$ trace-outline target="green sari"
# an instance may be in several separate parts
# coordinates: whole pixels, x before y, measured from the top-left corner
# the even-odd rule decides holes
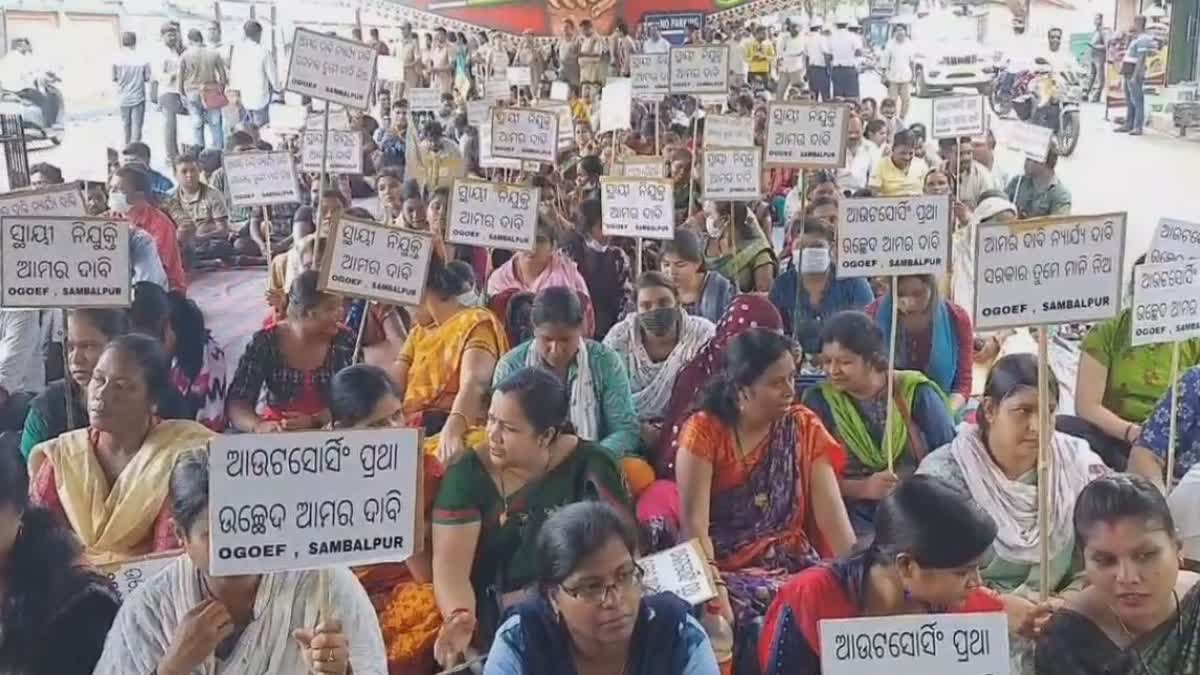
[[[873,437],[855,405],[853,397],[827,382],[819,385],[820,392],[829,406],[839,436],[846,446],[866,468],[873,472],[885,471],[889,466],[888,454]],[[920,371],[896,371],[891,432],[887,443],[894,465],[904,455],[913,451],[913,442],[909,424],[917,390],[920,385],[928,383],[936,389],[937,385]],[[899,409],[898,402],[903,402],[904,410]]]
[[[753,292],[755,288],[754,271],[765,264],[775,264],[775,257],[769,241],[759,238],[750,240],[738,242],[735,252],[711,257],[705,254],[705,266],[707,270],[716,272],[729,279],[740,292]]]

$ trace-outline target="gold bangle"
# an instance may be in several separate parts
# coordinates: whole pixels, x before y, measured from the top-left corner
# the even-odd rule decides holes
[[[469,428],[471,425],[470,421],[464,413],[457,411],[452,410],[448,415],[446,422],[448,424],[451,419],[456,416],[461,417],[463,420],[465,425]]]

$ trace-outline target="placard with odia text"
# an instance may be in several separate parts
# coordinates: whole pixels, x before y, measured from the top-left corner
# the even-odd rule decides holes
[[[20,217],[0,217],[0,306],[7,308],[46,308],[129,307],[131,300],[131,267],[128,222],[99,218]]]
[[[540,192],[540,188],[470,179],[459,179],[454,182],[448,207],[446,240],[451,243],[519,251],[533,251],[535,240]]]
[[[765,151],[765,162],[768,167],[835,168],[844,167],[848,132],[847,119],[849,108],[844,104],[816,103],[770,103],[768,110]]]
[[[335,232],[327,239],[325,255],[322,261],[319,285],[320,290],[346,296],[378,301],[385,304],[415,305],[421,303],[432,254],[432,237],[430,233],[390,227],[342,216]]]
[[[907,275],[944,274],[949,263],[951,207],[949,195],[884,198],[840,199],[838,206],[837,251],[837,274],[839,278]]]
[[[656,239],[672,239],[674,235],[674,198],[670,180],[662,179],[618,177],[601,177],[601,199],[603,208],[602,229],[604,235]]]

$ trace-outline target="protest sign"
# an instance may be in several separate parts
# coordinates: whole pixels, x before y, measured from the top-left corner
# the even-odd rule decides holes
[[[848,128],[847,121],[848,107],[843,104],[821,103],[770,103],[768,114],[765,163],[769,167],[838,168],[844,166]]]
[[[438,111],[441,107],[441,94],[439,90],[434,88],[405,88],[404,97],[408,103],[408,109],[413,112]]]
[[[603,235],[657,239],[672,239],[674,235],[674,200],[672,186],[669,180],[653,178],[601,177],[603,215],[602,228]]]
[[[569,105],[563,102],[546,100],[534,103],[533,108],[554,113],[558,119],[558,135],[557,145],[560,150],[569,146],[575,142],[574,117]]]
[[[1010,134],[1005,143],[1010,149],[1023,154],[1027,158],[1037,162],[1045,162],[1052,138],[1052,129],[1028,123],[1018,123],[1010,127]]]
[[[332,131],[349,132],[351,128],[348,109],[340,108],[330,109],[328,124],[328,128]],[[325,114],[322,112],[315,112],[311,113],[307,113],[304,129],[308,131],[322,132],[325,128]]]
[[[101,218],[69,218],[38,216],[0,216],[0,306],[7,308],[35,308],[128,307],[131,299],[131,267],[128,223]]]
[[[568,83],[561,81],[555,81],[551,83],[550,98],[551,100],[564,102],[568,101],[570,92]]]
[[[558,145],[558,115],[552,112],[527,108],[493,108],[491,112],[491,153],[496,157],[544,162],[551,164],[555,163]]]
[[[335,174],[361,174],[363,155],[362,137],[359,132],[330,130],[329,135],[327,172]],[[304,172],[321,173],[322,167],[323,131],[305,131],[302,136],[301,168]]]
[[[450,243],[518,251],[532,251],[534,247],[540,194],[539,188],[469,179],[459,179],[454,182],[448,207],[446,240]]]
[[[740,201],[760,198],[761,194],[762,157],[760,148],[756,147],[709,149],[703,151],[703,166],[702,199],[716,201]]]
[[[635,157],[627,157],[619,161],[617,165],[618,175],[631,178],[667,178],[667,168],[664,159],[659,156],[639,156]]]
[[[484,99],[493,103],[510,98],[511,92],[510,86],[506,79],[490,79],[485,81],[484,88]]]
[[[1192,259],[1182,259],[1166,263],[1138,265],[1134,267],[1134,289],[1131,313],[1132,323],[1131,344],[1135,347],[1143,345],[1180,341],[1200,337],[1200,261]]]
[[[285,89],[302,95],[358,109],[367,109],[375,72],[377,52],[375,47],[359,42],[298,27],[295,31]]]
[[[1189,259],[1200,258],[1200,223],[1194,223],[1175,219],[1161,218],[1155,230],[1146,261],[1150,263],[1159,263],[1182,259]]]
[[[422,454],[419,430],[390,428],[377,430],[346,430],[261,434],[219,435],[210,440],[210,476],[209,493],[211,574],[219,576],[404,561],[419,548]]]
[[[393,82],[404,82],[404,64],[402,59],[396,56],[387,56],[381,55],[377,57],[377,76],[379,80]]]
[[[321,266],[319,286],[321,290],[346,296],[378,301],[382,303],[415,305],[421,301],[431,259],[432,237],[429,233],[400,229],[343,216],[339,221],[337,231],[327,239],[326,250]]]
[[[836,257],[838,278],[908,275],[946,274],[951,238],[951,202],[948,196],[927,196],[845,199],[839,201]]]
[[[716,585],[711,575],[711,568],[697,538],[687,542],[638,560],[638,564],[644,572],[643,588],[646,595],[662,592],[670,592],[692,605],[698,605],[709,601],[717,597]]]
[[[642,99],[658,99],[670,93],[671,69],[670,53],[658,53],[656,54],[633,54],[630,58],[632,89],[633,96]]]
[[[468,124],[478,126],[489,122],[489,111],[491,104],[487,101],[479,100],[481,101],[471,101],[467,102],[467,108]]]
[[[309,114],[307,109],[301,105],[277,104],[269,104],[269,127],[277,133],[287,133],[294,134],[298,133],[306,127]]]
[[[968,95],[932,99],[932,138],[937,139],[981,135],[986,131],[986,113],[984,97],[980,95]]]
[[[223,160],[229,196],[234,207],[261,206],[300,202],[300,194],[292,155],[285,151],[273,152],[257,152],[225,154]]]
[[[100,571],[108,577],[109,581],[116,589],[122,601],[127,600],[132,593],[165,568],[175,563],[184,552],[178,550],[144,556],[117,563],[104,564],[99,566]]]
[[[509,66],[506,71],[506,80],[509,86],[526,87],[531,86],[532,80],[531,68],[528,66]]]
[[[750,117],[741,117],[732,115],[710,114],[704,117],[704,148],[725,147],[747,147],[754,146],[754,120]]]
[[[631,82],[629,78],[609,78],[602,91],[600,104],[600,133],[605,133],[610,131],[627,130],[631,129],[631,118],[632,96]]]
[[[1102,321],[1113,317],[1120,311],[1123,292],[1121,283],[1126,224],[1125,212],[1090,216],[1071,216],[1024,221],[1013,224],[983,223],[978,225],[976,241],[975,302],[975,325],[977,330],[1069,323]]]
[[[0,195],[0,217],[13,216],[38,216],[82,217],[87,214],[83,195],[77,182],[37,190],[23,190]]]
[[[819,621],[821,672],[825,675],[877,675],[882,672],[891,675],[1001,675],[1011,672],[1007,616],[998,612],[965,614],[923,614]],[[798,626],[786,626],[782,630],[799,630]]]
[[[479,126],[480,167],[490,169],[519,170],[523,167],[521,160],[509,159],[496,157],[492,152],[492,139],[490,115]]]
[[[729,45],[702,45],[697,46],[671,47],[669,54],[670,75],[669,88],[671,94],[725,94],[728,90],[728,79]]]

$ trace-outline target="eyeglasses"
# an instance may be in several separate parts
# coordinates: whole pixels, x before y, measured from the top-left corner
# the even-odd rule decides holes
[[[641,589],[645,573],[641,567],[635,563],[630,568],[619,570],[611,583],[596,580],[581,584],[573,588],[560,584],[560,588],[568,595],[574,598],[596,604],[602,604],[607,601],[610,592],[614,593],[617,597],[621,597],[630,592]]]

